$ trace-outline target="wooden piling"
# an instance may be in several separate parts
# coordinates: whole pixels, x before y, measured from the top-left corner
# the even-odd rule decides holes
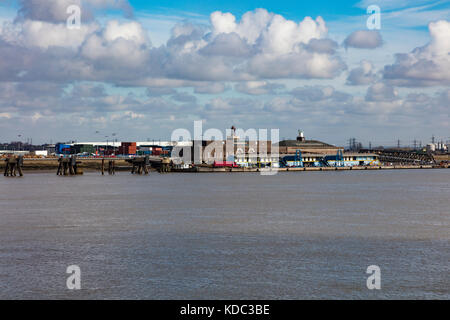
[[[12,177],[14,176],[15,178],[16,174],[16,164],[15,160],[10,160],[10,176]]]
[[[6,164],[5,165],[4,176],[8,176],[9,164],[9,163],[8,159],[5,159]]]
[[[76,175],[76,173],[77,161],[76,156],[72,156],[69,161],[70,161],[69,164],[69,171],[71,175]]]
[[[110,160],[108,163],[108,174],[111,175],[115,175],[115,162],[114,160]]]
[[[23,176],[22,167],[19,162],[17,165],[17,170],[18,172],[20,177],[22,177]]]
[[[62,167],[62,158],[59,158],[58,161],[58,163],[57,176],[61,175]]]
[[[143,174],[143,173],[147,175],[149,173],[149,169],[150,161],[148,156],[144,158],[137,158],[126,160],[126,161],[132,165],[131,174],[139,174],[139,175]],[[115,165],[113,165],[114,169],[115,171]]]
[[[4,176],[8,177],[8,176],[12,177],[16,177],[17,173],[21,178],[23,175],[22,167],[23,165],[23,156],[19,156],[17,157],[10,157],[6,159],[5,160],[6,164],[5,165]]]
[[[169,158],[166,158],[162,159],[161,165],[159,169],[159,172],[162,173],[167,173],[171,171],[171,160]]]
[[[58,163],[57,175],[60,176],[65,175],[63,176],[72,175],[79,175],[83,174],[82,169],[81,171],[78,167],[79,162],[77,160],[76,156],[73,156],[69,158],[59,158],[58,161],[59,165]]]
[[[68,163],[69,162],[65,161],[63,163],[63,172],[64,176],[67,176],[68,174]]]

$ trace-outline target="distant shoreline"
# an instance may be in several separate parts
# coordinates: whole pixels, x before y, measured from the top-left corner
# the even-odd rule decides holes
[[[319,167],[277,168],[273,171],[284,172],[296,172],[319,171],[363,171],[367,170],[371,171],[376,170],[393,170],[416,169],[441,169],[446,167],[427,165],[402,165],[382,166],[364,166],[342,167]],[[266,169],[254,168],[221,168],[202,166],[198,166],[187,169],[180,169],[172,168],[172,172],[183,173],[216,173],[253,172],[261,172]],[[29,172],[34,171],[38,172],[47,171],[56,173],[58,166],[58,159],[34,159],[32,160],[24,159],[23,172]],[[82,163],[78,166],[85,171],[101,171],[101,167],[102,159],[87,160],[79,159]],[[123,159],[116,159],[115,161],[116,171],[131,171],[132,166]],[[4,171],[5,165],[5,161],[0,161],[0,170]],[[107,169],[108,163],[108,158],[105,161],[105,169]],[[152,171],[157,169],[151,168]]]

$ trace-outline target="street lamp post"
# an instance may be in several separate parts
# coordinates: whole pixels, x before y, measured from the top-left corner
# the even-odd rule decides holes
[[[19,153],[21,151],[22,147],[21,139],[22,135],[20,134],[18,135],[19,141]]]
[[[113,138],[116,136],[116,133],[112,133],[113,141],[113,145],[114,155],[116,155],[116,147],[114,141],[115,139],[116,141],[118,140]]]
[[[99,156],[99,147],[97,143],[96,146],[96,156]],[[94,132],[97,134],[95,135],[99,135],[100,132],[98,131]]]
[[[106,150],[104,152],[104,156],[105,158],[107,151],[108,153],[108,145],[109,139],[108,141],[109,136],[105,136],[106,140]]]

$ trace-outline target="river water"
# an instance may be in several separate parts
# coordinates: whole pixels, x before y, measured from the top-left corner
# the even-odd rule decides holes
[[[216,174],[151,174],[147,176],[134,176],[122,171],[115,176],[102,176],[94,171],[77,177],[58,177],[53,173],[26,173],[23,178],[0,178],[0,299],[400,299],[450,299],[450,170],[437,170],[413,170],[338,172],[294,172],[268,176],[250,173]],[[81,268],[81,290],[73,291],[66,288],[66,268],[75,264]],[[381,271],[381,290],[368,290],[366,269],[371,265],[378,265]]]

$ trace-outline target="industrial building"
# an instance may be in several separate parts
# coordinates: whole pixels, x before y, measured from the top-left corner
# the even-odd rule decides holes
[[[296,140],[284,140],[279,142],[280,164],[281,167],[334,167],[357,166],[381,165],[378,159],[378,155],[371,153],[344,153],[344,147],[339,147],[316,140],[307,140],[301,130],[299,133]]]
[[[380,161],[378,159],[378,155],[369,153],[365,154],[353,153],[337,153],[336,155],[314,154],[306,154],[304,155],[299,152],[295,155],[286,155],[280,157],[280,163],[282,167],[340,167],[363,166],[369,166],[380,165]]]
[[[122,155],[164,155],[169,156],[173,147],[177,145],[192,145],[192,142],[180,142],[158,141],[154,140],[151,142],[111,142],[108,141],[104,142],[91,142],[69,143],[56,143],[54,150],[55,154],[59,155],[82,154],[91,156],[94,155],[100,156],[105,155],[113,156]]]
[[[219,163],[226,164],[231,163],[240,167],[328,167],[363,166],[380,165],[379,155],[372,153],[344,153],[344,148],[335,146],[321,141],[306,139],[303,132],[299,131],[296,140],[284,140],[274,145],[269,141],[256,141],[242,138],[236,135],[236,129],[232,126],[232,134],[224,140],[210,140],[177,142],[173,141],[121,142],[88,142],[68,144],[56,144],[56,154],[78,154],[120,156],[132,156],[147,155],[171,157],[173,147],[190,147],[191,163],[196,165],[203,164],[211,165]],[[272,153],[272,149],[277,152]]]
[[[326,167],[361,166],[380,165],[377,154],[369,153],[344,153],[344,147],[339,147],[316,140],[307,140],[301,130],[296,140],[283,140],[278,143],[278,152],[271,153],[276,150],[277,145],[272,145],[272,141],[257,141],[245,140],[235,135],[235,130],[233,126],[233,134],[227,137],[227,140],[213,140],[193,141],[191,148],[191,161],[197,164],[234,163],[240,167]],[[229,149],[231,145],[231,150],[227,150],[227,143]]]
[[[313,154],[324,154],[335,155],[339,150],[343,151],[344,149],[343,147],[339,147],[332,145],[316,140],[307,140],[304,135],[303,131],[300,130],[296,140],[284,140],[279,142],[279,151],[280,155],[297,154],[295,153],[299,150],[304,154],[308,153]]]

